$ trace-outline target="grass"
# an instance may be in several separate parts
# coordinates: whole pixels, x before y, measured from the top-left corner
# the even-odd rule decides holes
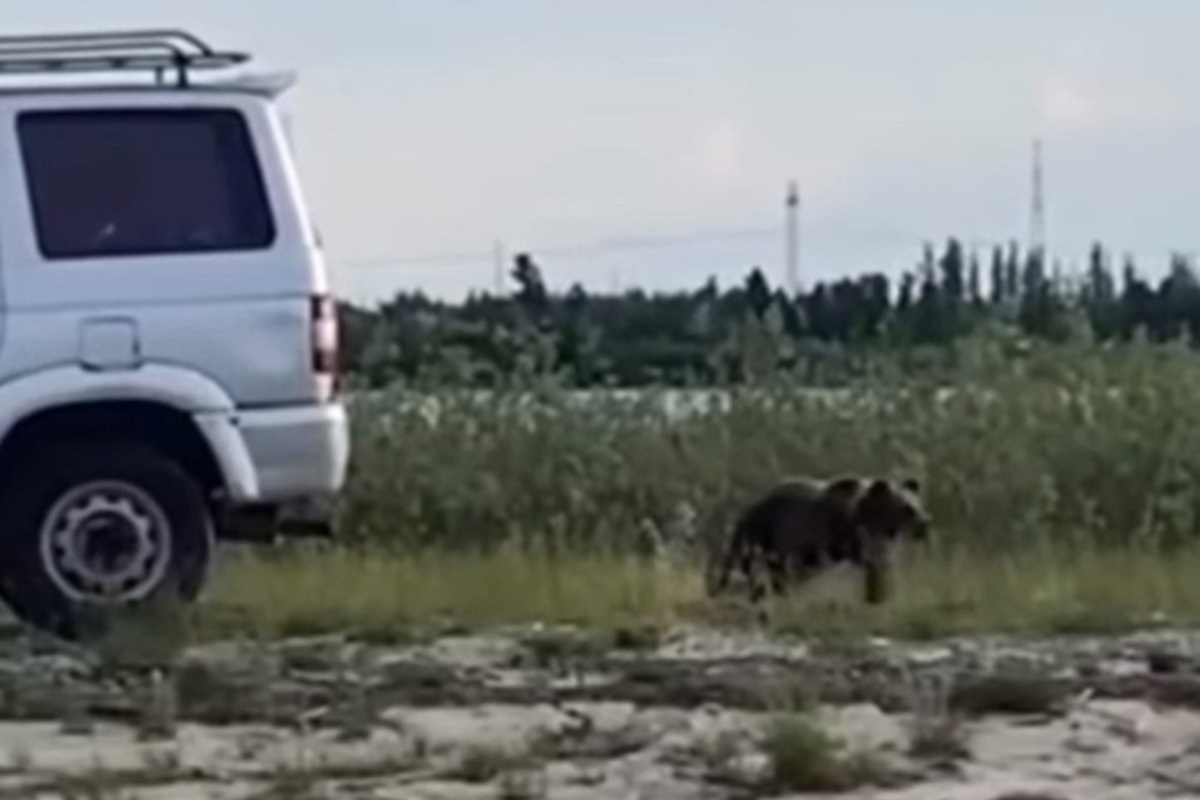
[[[782,713],[769,720],[764,732],[762,747],[769,767],[759,788],[769,794],[841,792],[864,786],[897,786],[903,778],[872,751],[848,751],[840,739],[826,731],[813,717],[800,713]]]
[[[650,390],[632,398],[597,393],[583,401],[557,389],[537,386],[480,396],[449,389],[418,395],[401,390],[357,402],[354,409],[354,458],[341,539],[414,549],[478,550],[519,542],[548,548],[639,550],[654,536],[678,545],[721,538],[742,504],[784,474],[911,474],[921,478],[940,531],[953,543],[998,553],[1043,544],[1109,546],[1171,545],[1195,539],[1200,515],[1200,364],[1192,350],[1134,345],[1104,349],[1082,345],[1033,347],[1027,357],[998,356],[999,347],[985,341],[965,346],[960,367],[935,384],[888,374],[862,380],[838,398],[801,391],[788,381],[704,396]]]
[[[1023,349],[984,339],[956,346],[952,368],[938,385],[889,373],[866,378],[835,400],[802,392],[786,381],[688,399],[666,392],[580,398],[544,384],[480,395],[447,389],[419,395],[402,390],[356,402],[353,411],[354,454],[337,549],[315,555],[255,557],[223,569],[201,619],[204,630],[296,634],[348,629],[365,637],[394,641],[437,625],[478,625],[535,620],[617,628],[716,619],[744,625],[746,612],[705,601],[700,564],[726,537],[734,517],[747,501],[783,475],[912,475],[922,479],[936,541],[906,559],[890,603],[866,609],[847,592],[806,591],[772,608],[771,625],[806,633],[871,631],[913,637],[985,630],[1100,632],[1159,622],[1200,623],[1200,436],[1200,362],[1192,350],[1169,346],[1036,345]],[[667,552],[668,559],[647,560],[650,551]]]
[[[796,791],[804,792],[843,791],[854,787],[840,752],[842,744],[811,719],[801,714],[782,714],[771,720],[764,733],[762,748],[768,759],[769,773],[766,778],[767,788],[774,791]]]
[[[472,627],[535,620],[576,624],[587,627],[618,626],[669,620],[701,592],[700,575],[681,570],[667,575],[636,557],[569,556],[557,557],[508,551],[486,555],[447,554],[403,555],[367,550],[340,550],[314,557],[252,559],[230,565],[222,572],[201,618],[210,630],[227,628],[264,635],[321,633],[342,630],[381,640],[403,640],[414,632],[439,623]]]
[[[551,555],[508,550],[490,555],[437,554],[407,555],[367,550],[338,550],[315,556],[249,559],[227,566],[199,615],[202,632],[215,636],[235,632],[272,636],[347,631],[367,639],[401,641],[438,623],[473,628],[507,623],[546,622],[619,630],[693,622],[745,624],[750,611],[740,608],[722,618],[722,606],[705,599],[701,571],[682,566],[667,568],[637,556]],[[885,606],[867,607],[857,600],[857,582],[833,577],[775,603],[768,623],[780,629],[805,634],[875,633],[911,638],[991,631],[1054,633],[1100,633],[1161,624],[1200,623],[1200,549],[1181,550],[1169,557],[1127,548],[1078,551],[1021,551],[1002,556],[911,552],[901,564],[894,596]]]

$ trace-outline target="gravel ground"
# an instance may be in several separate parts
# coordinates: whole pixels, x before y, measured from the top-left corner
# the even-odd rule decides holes
[[[1122,637],[1031,640],[999,637],[916,644],[873,640],[811,643],[695,628],[608,633],[528,627],[452,636],[403,647],[354,643],[333,635],[262,643],[230,641],[191,647],[161,672],[146,663],[116,665],[13,633],[0,644],[0,796],[191,797],[578,798],[868,797],[883,800],[1109,800],[1200,796],[1200,633],[1165,631]],[[830,734],[833,742],[816,747],[797,728]]]

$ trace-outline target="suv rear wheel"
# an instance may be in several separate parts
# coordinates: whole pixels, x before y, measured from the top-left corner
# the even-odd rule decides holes
[[[214,548],[213,518],[199,485],[174,461],[149,448],[127,443],[86,444],[56,447],[38,456],[0,491],[0,596],[23,621],[67,640],[87,638],[91,620],[103,624],[105,612],[169,593],[186,603],[194,600],[202,589]]]

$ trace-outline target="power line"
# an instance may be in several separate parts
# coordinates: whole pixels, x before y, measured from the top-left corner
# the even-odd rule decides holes
[[[519,249],[536,257],[557,258],[629,251],[651,250],[721,241],[749,240],[758,241],[778,241],[779,226],[765,226],[701,231],[676,235],[611,238],[581,244],[546,247],[525,247]],[[431,253],[339,261],[337,266],[351,270],[398,268],[408,266],[457,266],[479,268],[491,265],[493,269],[492,281],[499,292],[507,274],[507,261],[512,251],[498,240],[490,250]],[[885,243],[919,248],[927,243],[936,246],[947,237],[930,237],[892,229],[850,229],[836,226],[837,239],[849,238],[859,242]],[[985,251],[997,247],[1007,249],[1013,240],[1009,237],[957,236],[957,240],[968,250]],[[1190,249],[1184,246],[1157,248],[1143,245],[1130,248],[1113,247],[1114,251],[1127,252],[1139,259],[1162,257]],[[799,239],[797,235],[796,249],[798,262]]]
[[[353,269],[366,268],[382,268],[413,265],[445,265],[474,264],[492,259],[494,254],[484,251],[476,252],[451,252],[433,253],[421,255],[403,255],[344,261],[339,262],[341,266]]]
[[[609,239],[574,245],[520,248],[538,257],[565,257],[593,255],[616,252],[660,249],[721,241],[752,240],[760,241],[777,240],[779,232],[777,227],[763,227],[703,232],[673,236]],[[401,255],[339,261],[341,267],[352,269],[390,268],[409,266],[479,266],[490,263],[495,266],[500,258],[506,259],[502,245],[499,252],[494,245],[492,251],[427,253],[423,255]],[[860,241],[870,241],[909,245],[917,247],[931,241],[931,237],[894,231],[877,230],[873,231],[853,231],[843,234]],[[977,247],[1007,246],[1009,240],[1000,240],[982,237],[956,237],[964,246]]]
[[[521,249],[539,256],[570,256],[622,251],[665,248],[725,240],[765,239],[777,236],[777,228],[762,227],[705,231],[669,236],[610,238],[582,244],[541,247],[527,247]],[[496,258],[496,252],[492,251],[431,253],[427,255],[384,257],[346,261],[341,264],[352,269],[412,265],[425,265],[478,263]]]

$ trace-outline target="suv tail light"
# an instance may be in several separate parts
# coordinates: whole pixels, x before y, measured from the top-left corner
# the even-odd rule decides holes
[[[339,389],[339,332],[338,311],[335,299],[329,294],[311,296],[311,324],[312,368],[317,377],[327,377],[331,379],[330,395],[335,395]]]

